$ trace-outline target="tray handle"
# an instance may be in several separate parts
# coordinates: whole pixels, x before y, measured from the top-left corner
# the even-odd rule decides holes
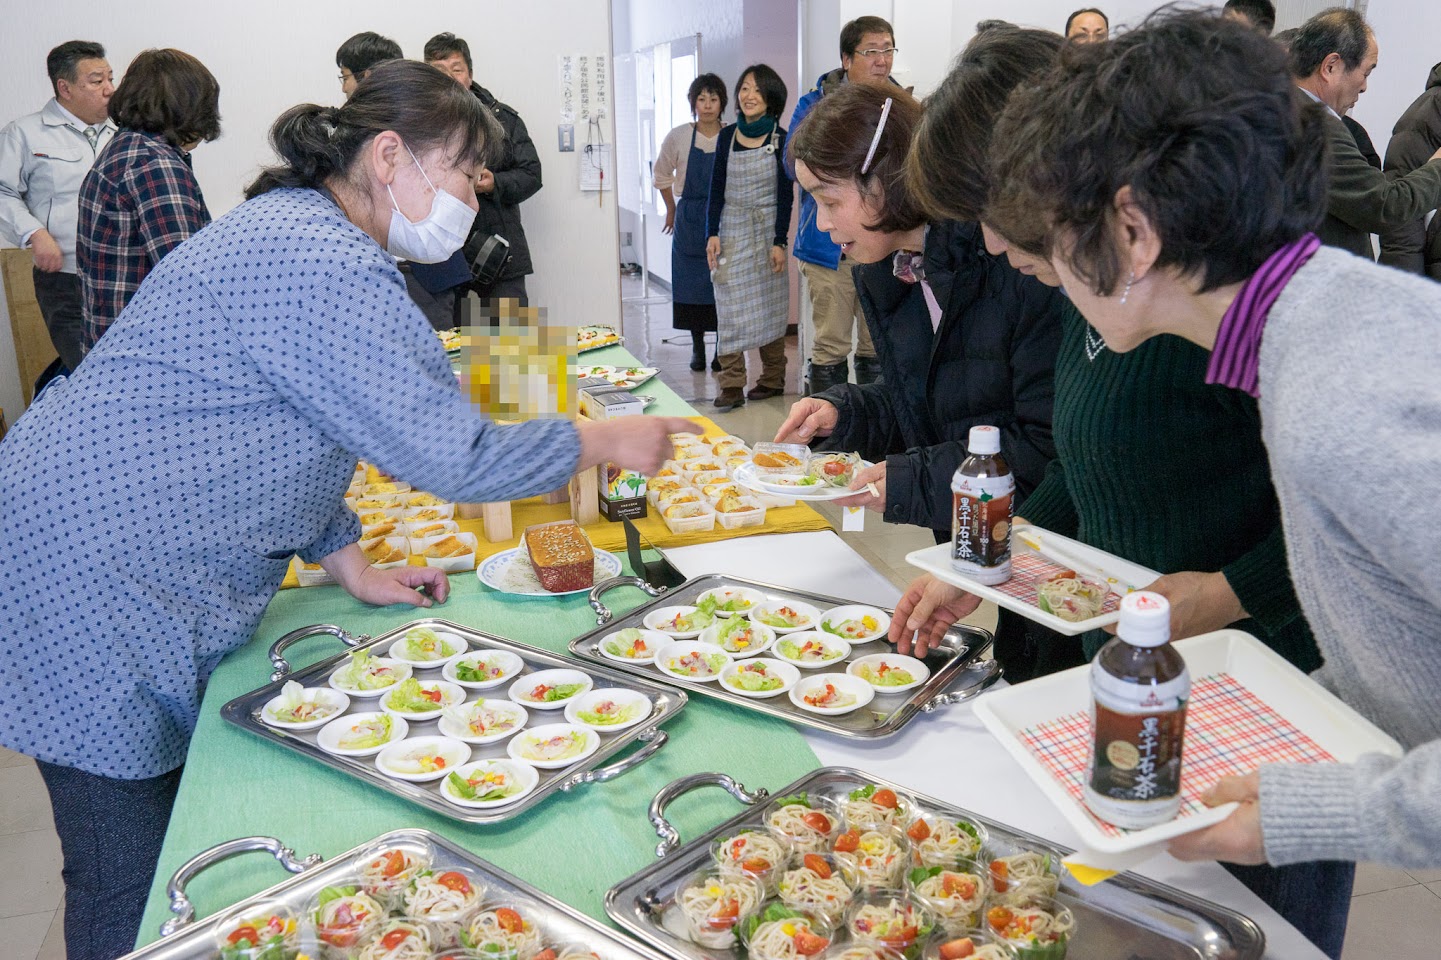
[[[651,802],[648,813],[649,819],[661,841],[655,848],[657,858],[663,858],[676,849],[681,843],[679,832],[663,815],[669,804],[683,795],[701,786],[719,786],[741,803],[753,806],[769,797],[769,791],[763,787],[752,792],[728,775],[719,773],[700,773],[677,779],[660,790]]]
[[[641,734],[636,740],[646,745],[627,757],[610,765],[580,772],[567,779],[559,787],[563,792],[584,784],[605,782],[616,778],[647,761],[664,747],[668,740],[668,733],[657,728]]]
[[[1002,665],[993,658],[973,664],[968,670],[980,670],[985,672],[978,682],[964,689],[936,695],[921,706],[920,710],[925,713],[932,713],[939,709],[965,702],[979,695],[1000,679],[1003,673]]]
[[[600,600],[603,595],[613,589],[624,586],[636,587],[652,597],[658,597],[668,589],[664,586],[655,587],[639,576],[619,576],[597,583],[589,592],[589,604],[597,616],[597,625],[604,625],[613,618],[613,612]]]
[[[318,624],[294,630],[277,640],[270,648],[269,657],[273,670],[270,680],[277,683],[290,673],[292,668],[283,655],[284,651],[295,643],[313,636],[322,635],[333,636],[349,647],[355,647],[367,642],[372,638],[366,635],[352,635],[339,626],[328,624]]]
[[[276,838],[261,836],[251,836],[222,843],[200,853],[179,867],[167,884],[169,909],[173,916],[160,926],[161,937],[171,936],[194,921],[195,909],[184,889],[193,878],[207,868],[241,853],[256,851],[267,851],[290,873],[300,873],[319,864],[323,858],[316,853],[302,859],[297,858],[294,850],[284,845]]]

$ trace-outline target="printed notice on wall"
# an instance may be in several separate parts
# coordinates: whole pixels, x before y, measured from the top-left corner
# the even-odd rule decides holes
[[[558,56],[558,77],[560,96],[560,122],[564,124],[588,124],[592,121],[609,115],[611,96],[610,58],[605,54],[572,54]]]

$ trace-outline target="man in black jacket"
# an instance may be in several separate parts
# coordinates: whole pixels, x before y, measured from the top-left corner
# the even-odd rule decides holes
[[[1441,62],[1431,69],[1425,90],[1402,115],[1395,125],[1387,151],[1384,169],[1394,176],[1403,176],[1423,165],[1441,149]],[[1433,218],[1428,229],[1425,218],[1417,218],[1381,233],[1381,263],[1441,281],[1441,214]]]
[[[528,306],[525,277],[533,272],[532,262],[521,220],[519,204],[537,193],[542,187],[541,164],[535,147],[519,114],[474,81],[471,53],[466,41],[448,32],[435,35],[424,46],[424,57],[426,61],[472,91],[500,123],[506,134],[500,157],[481,174],[475,183],[480,208],[464,251],[467,261],[472,262],[490,236],[498,235],[509,243],[508,256],[496,279],[489,283],[472,282],[469,287],[484,300],[503,298],[518,299],[521,306]]]

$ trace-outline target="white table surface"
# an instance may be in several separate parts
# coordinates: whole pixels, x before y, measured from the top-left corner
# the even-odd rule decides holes
[[[1078,846],[1079,837],[1015,761],[964,704],[915,717],[900,735],[876,742],[855,741],[808,729],[803,732],[823,765],[856,767],[1071,848]],[[901,591],[831,531],[741,538],[667,550],[666,555],[687,578],[707,574],[724,574],[798,588],[890,608],[898,601]],[[1248,915],[1265,931],[1268,957],[1289,960],[1322,960],[1324,954],[1223,868],[1213,863],[1184,863],[1163,852],[1135,868],[1137,873]],[[964,763],[936,763],[936,757],[964,758]],[[994,788],[999,782],[1008,787],[1002,794]]]

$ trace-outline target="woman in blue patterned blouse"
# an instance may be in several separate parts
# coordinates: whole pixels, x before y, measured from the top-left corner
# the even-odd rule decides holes
[[[74,375],[51,386],[0,445],[0,539],[9,554],[0,586],[0,634],[7,639],[6,682],[0,686],[0,744],[36,758],[50,793],[65,860],[67,952],[71,960],[115,957],[132,947],[206,681],[221,657],[249,641],[293,554],[322,565],[349,592],[366,603],[429,606],[449,593],[444,573],[427,567],[371,568],[357,546],[358,520],[342,500],[358,456],[423,489],[463,502],[508,500],[558,488],[577,470],[607,460],[650,473],[672,449],[667,434],[694,430],[689,420],[645,416],[579,426],[560,419],[499,426],[479,416],[462,394],[430,326],[407,296],[394,256],[446,258],[463,243],[476,203],[473,182],[498,131],[476,98],[427,65],[400,61],[376,68],[341,109],[297,106],[277,120],[271,139],[283,162],[250,185],[249,200],[166,255]]]

